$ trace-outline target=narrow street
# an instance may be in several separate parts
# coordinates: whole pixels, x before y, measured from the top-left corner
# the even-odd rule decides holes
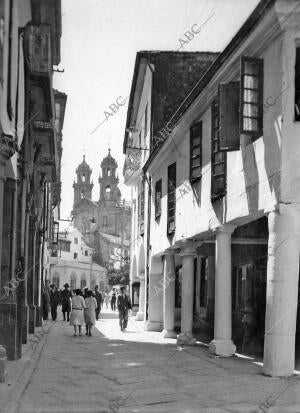
[[[85,412],[109,413],[124,412],[238,412],[299,412],[300,398],[299,394],[300,384],[299,379],[289,379],[267,378],[262,375],[260,366],[245,358],[217,358],[210,355],[206,347],[202,344],[192,347],[176,347],[174,339],[162,340],[160,333],[142,331],[142,322],[136,322],[132,317],[129,321],[127,332],[123,333],[119,331],[117,314],[105,309],[91,337],[73,337],[73,328],[60,318],[56,323],[48,322],[43,346],[26,385],[22,377],[18,384],[24,386],[19,398],[10,398],[10,402],[2,409],[3,413],[16,412],[24,413]],[[262,406],[265,400],[274,401],[274,406],[265,411]],[[14,394],[19,393],[13,389]]]

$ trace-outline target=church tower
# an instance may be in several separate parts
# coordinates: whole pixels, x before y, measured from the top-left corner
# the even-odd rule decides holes
[[[110,153],[110,149],[109,149],[107,157],[104,158],[101,163],[102,174],[99,178],[98,182],[100,183],[100,195],[99,204],[114,205],[119,204],[121,197],[121,193],[118,187],[119,179],[116,175],[117,163]]]
[[[83,155],[83,160],[81,164],[77,167],[76,172],[77,177],[76,182],[75,180],[73,184],[74,192],[74,207],[78,204],[81,199],[87,198],[91,200],[92,196],[93,182],[91,182],[91,175],[92,171],[88,164],[86,163],[85,159],[85,155]]]

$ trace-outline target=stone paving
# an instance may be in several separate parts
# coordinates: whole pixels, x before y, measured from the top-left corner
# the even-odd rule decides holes
[[[0,408],[1,413],[46,413],[67,412],[90,413],[155,412],[217,412],[269,412],[300,412],[300,376],[296,375],[290,379],[269,378],[262,375],[260,366],[255,360],[239,357],[225,359],[211,356],[206,346],[200,343],[192,347],[177,347],[174,339],[164,340],[159,333],[143,331],[142,323],[130,319],[127,331],[123,333],[119,330],[117,315],[105,309],[91,337],[73,337],[72,327],[60,320],[52,324],[48,332],[37,346],[26,375],[21,377],[11,390],[9,399],[5,406]]]

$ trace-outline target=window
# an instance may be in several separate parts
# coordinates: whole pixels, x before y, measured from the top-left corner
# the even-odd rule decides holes
[[[82,176],[82,182],[86,182],[86,177],[84,173]]]
[[[80,288],[83,289],[85,288],[87,283],[86,282],[86,276],[83,274],[81,277],[81,279]]]
[[[76,274],[72,273],[70,279],[70,287],[71,291],[76,289]]]
[[[78,238],[76,237],[74,237],[74,244],[78,244]]]
[[[253,137],[260,137],[263,133],[263,60],[255,58],[242,57],[241,62],[241,86],[240,119],[240,133],[247,134],[253,135]]]
[[[85,250],[85,256],[88,256],[88,250]]]
[[[172,235],[175,231],[175,218],[176,196],[176,162],[168,167],[168,176],[167,197],[167,213],[168,211],[167,218],[167,233]]]
[[[162,181],[161,179],[155,183],[155,219],[159,218],[161,215],[161,208],[162,190]]]
[[[58,289],[59,287],[59,283],[60,277],[58,273],[56,271],[54,275],[52,278],[52,284],[54,284]]]
[[[108,226],[108,217],[107,216],[103,216],[103,226],[106,227]]]
[[[108,186],[110,185],[106,186],[105,190],[106,194],[110,194],[111,190],[110,186]]]
[[[144,216],[145,198],[145,182],[144,177],[141,184],[140,207],[140,235],[143,235],[144,233]]]
[[[211,139],[211,200],[214,201],[225,195],[226,191],[226,152],[221,152],[219,148],[220,141],[219,140],[219,108],[218,99],[215,99],[212,104],[211,111],[211,122],[212,126]]]
[[[84,199],[85,197],[85,193],[83,190],[81,193],[81,199]]]
[[[296,53],[295,72],[295,121],[300,121],[300,47],[297,47],[296,49]]]
[[[190,127],[190,182],[192,183],[196,181],[201,178],[202,168],[202,121]]]
[[[75,251],[74,255],[74,259],[77,259],[78,255]]]
[[[107,168],[107,176],[111,176],[111,172],[110,168]]]
[[[239,312],[243,313],[246,307],[252,307],[255,300],[255,286],[256,282],[255,271],[255,267],[253,263],[249,264],[245,264],[235,267],[234,271],[232,288],[233,294],[232,306],[233,310]]]

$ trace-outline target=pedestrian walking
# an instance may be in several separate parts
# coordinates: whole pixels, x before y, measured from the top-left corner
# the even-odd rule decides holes
[[[57,318],[57,308],[60,303],[60,296],[56,286],[53,284],[49,287],[51,287],[50,296],[50,303],[52,320],[55,321]]]
[[[80,295],[81,291],[80,289],[76,289],[75,292],[76,295],[72,297],[72,308],[70,320],[70,325],[74,325],[74,336],[77,336],[77,326],[78,328],[78,333],[80,337],[81,335],[81,327],[84,322],[84,318],[83,311],[86,307],[85,301],[83,297]]]
[[[43,285],[42,296],[42,304],[43,316],[43,320],[48,320],[48,318],[50,307],[50,293],[49,282],[47,279],[46,282],[44,286]]]
[[[87,297],[88,287],[84,287],[82,293],[84,299]]]
[[[121,287],[121,293],[118,297],[117,303],[117,307],[119,312],[119,322],[121,331],[125,331],[127,327],[128,321],[128,311],[132,308],[131,301],[128,295],[126,294],[125,287]]]
[[[72,294],[70,290],[69,289],[69,285],[67,282],[64,286],[64,290],[61,293],[61,300],[63,317],[63,321],[66,321],[66,313],[67,315],[67,321],[70,321],[70,317],[69,317],[71,310],[71,302]]]
[[[96,300],[94,296],[93,298],[92,291],[88,289],[87,293],[87,297],[85,298],[85,302],[84,319],[86,326],[86,335],[91,336],[92,336],[91,331],[92,327],[95,323],[95,317],[97,305],[97,301]]]
[[[116,310],[116,295],[115,288],[112,289],[111,298],[111,310],[114,311]]]
[[[97,284],[95,287],[95,298],[97,302],[96,315],[96,320],[100,319],[99,318],[99,315],[101,311],[102,302],[103,300],[101,292],[100,293],[99,288]]]
[[[106,307],[107,310],[109,307],[109,302],[110,298],[108,292],[105,292],[104,299]]]

